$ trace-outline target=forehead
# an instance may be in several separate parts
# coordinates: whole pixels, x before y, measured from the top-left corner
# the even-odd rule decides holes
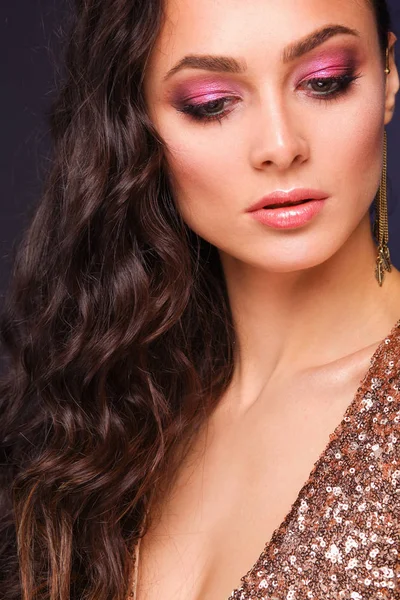
[[[166,72],[181,58],[187,54],[221,54],[266,60],[278,59],[284,46],[326,25],[344,25],[359,31],[365,43],[376,48],[377,40],[377,30],[373,11],[369,0],[165,0],[165,19],[148,64],[148,72]]]

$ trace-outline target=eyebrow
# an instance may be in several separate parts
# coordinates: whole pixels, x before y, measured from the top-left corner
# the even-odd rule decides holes
[[[245,62],[228,56],[208,55],[188,55],[183,58],[173,67],[169,70],[163,79],[165,81],[184,68],[189,68],[238,74],[242,74],[246,71],[247,67]],[[317,30],[296,42],[290,44],[284,48],[282,55],[282,62],[286,64],[295,60],[310,52],[334,36],[345,34],[360,37],[360,33],[356,30],[342,25],[330,25]]]

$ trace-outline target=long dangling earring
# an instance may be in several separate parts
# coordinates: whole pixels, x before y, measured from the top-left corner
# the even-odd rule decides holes
[[[385,271],[391,272],[391,263],[390,252],[388,246],[389,233],[388,228],[387,184],[387,135],[385,129],[384,133],[383,152],[383,164],[380,187],[375,200],[376,215],[375,219],[374,232],[376,240],[378,244],[378,252],[376,268],[376,277],[380,286],[382,286],[385,274]],[[389,52],[387,47],[386,52],[386,64],[385,73],[387,76],[390,72],[389,61]]]
[[[382,286],[385,274],[385,271],[391,272],[391,263],[390,252],[388,246],[389,233],[388,228],[387,184],[387,136],[386,129],[384,133],[383,164],[381,181],[378,193],[375,200],[376,204],[376,212],[374,232],[378,245],[378,252],[376,268],[376,277],[380,286]]]
[[[390,49],[386,48],[386,64],[385,73],[386,75],[390,74],[391,70],[389,64],[389,50]]]

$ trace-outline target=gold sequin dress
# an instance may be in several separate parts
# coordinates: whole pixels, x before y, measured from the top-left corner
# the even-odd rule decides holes
[[[372,357],[370,367],[342,421],[331,435],[327,447],[319,458],[284,521],[276,530],[254,565],[241,579],[241,585],[226,600],[400,600],[400,320],[388,336],[383,340]]]

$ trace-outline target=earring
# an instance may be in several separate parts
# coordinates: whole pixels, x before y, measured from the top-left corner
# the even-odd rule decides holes
[[[385,73],[386,75],[390,74],[391,71],[389,65],[389,50],[390,49],[386,48],[386,64]]]
[[[383,156],[383,166],[380,186],[375,201],[375,217],[374,232],[376,240],[378,244],[378,252],[376,268],[376,277],[380,286],[382,286],[385,274],[385,271],[391,272],[391,263],[390,252],[388,246],[388,240],[389,236],[388,227],[387,187],[387,135],[385,129],[384,133]]]

